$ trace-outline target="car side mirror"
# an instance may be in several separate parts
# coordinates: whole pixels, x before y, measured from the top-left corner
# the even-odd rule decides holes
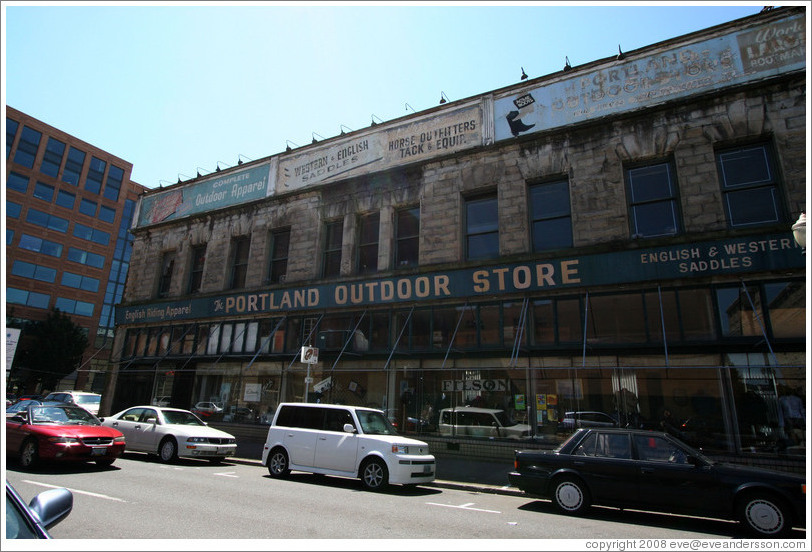
[[[73,505],[73,495],[71,491],[65,488],[58,488],[45,491],[35,496],[29,504],[29,508],[37,515],[42,523],[47,529],[52,527],[61,521],[71,512]]]
[[[353,424],[349,423],[345,423],[343,427],[343,431],[347,433],[354,433],[357,431],[356,430]]]

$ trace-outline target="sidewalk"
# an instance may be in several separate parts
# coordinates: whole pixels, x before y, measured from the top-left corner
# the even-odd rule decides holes
[[[472,459],[455,456],[435,455],[437,462],[437,470],[435,482],[427,485],[443,488],[451,488],[500,494],[522,495],[521,491],[514,487],[509,486],[507,475],[513,468],[512,463]],[[263,442],[243,441],[238,443],[236,455],[228,460],[238,463],[261,466]]]

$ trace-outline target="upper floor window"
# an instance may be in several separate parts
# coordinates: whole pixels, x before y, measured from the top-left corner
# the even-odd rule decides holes
[[[633,237],[652,237],[674,235],[680,232],[681,228],[679,217],[676,180],[675,172],[671,163],[667,162],[633,168],[626,170],[626,177],[629,194],[630,224]]]
[[[73,209],[75,202],[76,196],[70,193],[63,190],[59,190],[57,194],[56,203],[58,205],[64,207],[68,209]]]
[[[62,177],[62,181],[77,186],[81,177],[84,161],[85,161],[86,153],[74,147],[70,147]]]
[[[7,151],[7,158],[9,157],[10,153],[17,131],[19,127],[19,123],[13,119],[7,118],[6,121],[6,125],[7,143],[6,147]]]
[[[98,205],[96,202],[88,200],[83,198],[80,202],[79,208],[79,212],[90,217],[95,217]]]
[[[325,238],[322,265],[322,277],[340,276],[340,271],[343,236],[343,221],[340,220],[326,223],[325,228]]]
[[[380,218],[380,214],[376,212],[371,214],[365,215],[360,218],[359,225],[358,271],[361,274],[377,271],[378,263],[378,249]]]
[[[116,214],[115,210],[105,206],[101,205],[99,208],[98,216],[99,220],[109,223],[113,223],[115,219]]]
[[[63,245],[58,243],[43,239],[39,237],[23,234],[20,239],[18,246],[22,249],[28,250],[56,257],[61,257]]]
[[[63,158],[66,144],[52,137],[50,137],[47,143],[43,159],[40,165],[40,172],[53,177],[57,177]]]
[[[103,176],[106,166],[106,162],[95,157],[92,157],[85,184],[85,189],[90,192],[95,194],[99,194],[101,189]]]
[[[33,224],[46,228],[64,233],[67,232],[69,225],[69,220],[34,209],[29,208],[27,212],[26,221]]]
[[[199,292],[201,287],[206,254],[206,244],[193,246],[192,253],[189,286],[189,293],[192,294]]]
[[[466,238],[465,243],[467,260],[494,258],[498,256],[499,252],[498,207],[496,194],[483,197],[479,197],[467,200],[465,205],[466,223]]]
[[[778,177],[770,148],[765,144],[756,144],[717,151],[717,162],[728,221],[731,227],[742,227],[780,222],[781,212],[778,187]]]
[[[279,283],[284,282],[286,277],[288,260],[290,239],[290,228],[273,231],[271,236],[270,257],[270,262],[268,278],[268,283]]]
[[[24,194],[27,193],[28,186],[29,182],[29,178],[23,175],[14,172],[10,172],[6,185],[8,189],[16,191]]]
[[[43,134],[24,125],[14,158],[14,162],[29,168],[33,168],[34,162],[42,135]]]
[[[533,251],[537,252],[553,249],[572,247],[572,221],[568,181],[563,181],[537,184],[530,187],[530,210]]]
[[[47,202],[51,202],[53,199],[55,191],[54,187],[43,183],[38,181],[35,185],[33,193],[34,197]]]
[[[159,279],[158,292],[158,297],[165,297],[169,295],[170,291],[175,259],[175,251],[164,253],[161,262],[161,266]]]
[[[413,207],[415,208],[402,209],[397,212],[396,217],[396,221],[395,268],[418,265],[419,255],[420,207]]]
[[[250,237],[241,237],[234,240],[232,257],[230,287],[232,289],[237,289],[245,287],[246,277],[248,268],[250,241]]]
[[[120,190],[122,183],[124,172],[124,170],[111,164],[109,169],[104,191],[104,198],[116,201],[118,200]]]

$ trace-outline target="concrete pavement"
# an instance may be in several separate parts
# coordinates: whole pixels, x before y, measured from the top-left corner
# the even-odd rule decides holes
[[[520,490],[509,485],[507,475],[513,468],[512,463],[505,461],[495,461],[447,455],[435,455],[437,462],[437,472],[435,481],[427,486],[433,486],[443,488],[451,488],[498,494],[519,495],[523,494]],[[251,441],[240,441],[238,445],[236,455],[227,460],[238,463],[261,466],[262,451],[264,443]]]

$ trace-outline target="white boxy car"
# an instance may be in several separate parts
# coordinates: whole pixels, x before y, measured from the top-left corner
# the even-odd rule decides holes
[[[282,403],[277,408],[263,449],[262,462],[268,469],[271,476],[277,478],[285,477],[293,470],[322,474],[360,478],[364,487],[369,490],[381,490],[389,484],[417,485],[435,480],[436,462],[425,442],[401,436],[381,410],[354,406],[306,403]]]

